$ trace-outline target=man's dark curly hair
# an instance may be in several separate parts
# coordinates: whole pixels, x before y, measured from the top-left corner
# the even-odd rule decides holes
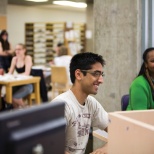
[[[79,69],[82,70],[88,70],[92,68],[92,65],[98,62],[99,63],[103,66],[105,65],[105,61],[102,56],[91,52],[86,52],[82,53],[79,53],[73,56],[70,63],[70,77],[73,84],[75,81],[75,70]]]

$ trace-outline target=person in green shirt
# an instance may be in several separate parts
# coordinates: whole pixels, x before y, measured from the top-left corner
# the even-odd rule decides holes
[[[129,103],[127,107],[127,110],[139,110],[154,109],[154,47],[153,47],[146,49],[144,53],[143,54],[143,63],[139,72],[138,76],[135,78],[130,87],[129,94]]]

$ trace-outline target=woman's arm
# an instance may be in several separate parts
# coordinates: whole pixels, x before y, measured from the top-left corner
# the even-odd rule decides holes
[[[12,47],[11,43],[10,45],[10,49],[6,51],[8,55],[13,55],[15,52]]]
[[[25,59],[25,72],[22,74],[26,75],[30,75],[31,70],[32,66],[32,57],[28,55],[27,55]]]
[[[131,109],[134,110],[143,110],[148,109],[148,104],[150,96],[151,91],[148,90],[151,88],[146,87],[144,82],[140,83],[142,82],[140,80],[136,80],[135,83],[132,84],[130,89],[129,96],[130,94],[129,100],[130,106],[131,104]]]
[[[3,50],[1,42],[0,43],[0,56],[7,56],[10,55],[6,52],[3,52]]]

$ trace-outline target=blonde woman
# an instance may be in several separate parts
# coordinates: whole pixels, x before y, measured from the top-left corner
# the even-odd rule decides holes
[[[24,44],[17,44],[15,50],[15,55],[12,60],[10,69],[8,74],[13,74],[16,69],[16,72],[21,75],[28,75],[26,76],[30,75],[32,64],[32,60],[31,56],[27,55],[26,54],[26,48]],[[32,93],[33,89],[33,85],[31,84],[27,84],[29,85],[18,86],[13,88],[13,98],[12,103],[14,108],[25,107],[25,102],[24,104],[23,98],[27,96],[28,94]]]

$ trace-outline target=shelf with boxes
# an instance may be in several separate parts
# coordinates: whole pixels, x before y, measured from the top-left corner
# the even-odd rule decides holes
[[[85,23],[73,23],[71,28],[67,28],[67,23],[65,22],[37,22],[33,23],[25,23],[25,42],[27,49],[27,53],[33,57],[33,61],[34,65],[44,65],[53,60],[54,54],[54,49],[57,45],[60,42],[67,46],[70,50],[72,55],[81,51],[85,51],[86,45],[85,41],[86,41],[85,35],[86,27]]]
[[[81,48],[82,51],[86,51],[86,24],[84,23],[74,23],[74,28],[73,28],[75,32],[76,30],[77,35],[78,33],[76,40],[77,43],[80,44]]]
[[[27,49],[27,53],[31,55],[33,57],[33,61],[34,65],[46,64],[47,63],[53,59],[54,53],[54,49],[58,42],[64,42],[64,37],[65,23],[63,22],[54,22],[50,23],[39,22],[35,23],[26,23],[25,26],[25,42]]]
[[[85,52],[86,50],[86,24],[84,23],[72,23],[72,27],[68,28],[66,28],[65,35],[65,44],[69,47],[70,51],[71,54],[73,55],[79,52]]]

